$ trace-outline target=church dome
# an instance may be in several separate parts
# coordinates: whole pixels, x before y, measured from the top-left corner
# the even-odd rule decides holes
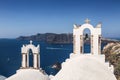
[[[105,63],[104,63],[101,61],[100,60],[98,57],[91,55],[78,55],[77,57],[73,57],[69,59],[65,60],[67,61],[62,64],[62,69],[58,72],[56,76],[53,76],[55,77],[50,80],[116,80],[116,79],[114,75],[108,68],[109,67],[106,67]]]
[[[0,75],[0,80],[5,80],[7,78],[4,76]]]
[[[17,71],[18,72],[5,80],[49,80],[49,79],[48,75],[45,74],[39,70],[31,69],[21,69]]]

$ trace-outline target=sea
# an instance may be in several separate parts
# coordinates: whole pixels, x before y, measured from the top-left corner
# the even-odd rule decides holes
[[[2,75],[6,77],[8,77],[16,73],[17,70],[20,69],[21,65],[21,48],[23,44],[29,44],[29,41],[25,40],[8,39],[0,39],[0,75]],[[37,46],[39,43],[40,47],[40,66],[46,73],[50,75],[50,74],[54,75],[58,73],[60,71],[58,70],[57,70],[51,67],[56,63],[60,63],[64,62],[68,57],[69,59],[69,54],[73,52],[73,44],[50,44],[45,42],[33,41],[33,44]],[[86,43],[84,49],[85,47],[85,53],[89,53],[90,51],[90,44]],[[32,68],[32,60],[30,60],[30,65]],[[103,47],[107,44],[102,44],[102,50],[103,48]]]

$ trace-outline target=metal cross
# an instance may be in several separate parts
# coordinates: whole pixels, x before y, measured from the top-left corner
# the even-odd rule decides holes
[[[87,18],[85,21],[85,23],[90,23],[90,20]]]

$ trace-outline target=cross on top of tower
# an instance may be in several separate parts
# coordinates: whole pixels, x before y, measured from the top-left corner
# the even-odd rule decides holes
[[[87,18],[85,21],[85,23],[90,23],[90,20]]]

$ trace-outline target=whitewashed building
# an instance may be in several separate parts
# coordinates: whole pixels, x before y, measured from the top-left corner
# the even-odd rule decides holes
[[[39,45],[36,48],[32,43],[32,41],[29,42],[31,43],[27,45],[23,45],[22,49],[21,47],[22,59],[22,63],[21,68],[17,71],[18,72],[5,80],[116,80],[115,76],[113,73],[114,69],[113,66],[108,63],[105,62],[105,55],[101,54],[101,24],[98,24],[94,29],[93,25],[90,24],[90,20],[87,19],[84,24],[80,26],[74,25],[73,34],[73,53],[70,54],[70,58],[66,59],[66,61],[62,63],[62,69],[54,76],[50,75],[48,78],[48,75],[42,70],[40,68]],[[84,38],[83,33],[86,28],[90,30],[91,34],[90,35],[91,49],[89,53],[84,53]],[[33,53],[33,67],[30,67],[29,64],[29,50],[31,49]]]
[[[17,70],[16,74],[15,74],[10,77],[4,80],[49,80],[49,78],[47,74],[40,68],[40,58],[39,54],[40,50],[39,49],[39,44],[37,47],[32,44],[32,41],[29,42],[31,43],[27,45],[23,45],[22,49],[21,47],[22,59],[22,63],[20,64],[22,64],[20,69],[18,70]],[[29,53],[30,55],[29,50],[31,50],[33,55],[33,66],[31,66],[33,67],[29,66]]]
[[[116,80],[115,75],[113,73],[114,69],[112,65],[109,65],[109,63],[106,63],[105,60],[105,55],[101,54],[101,24],[98,24],[95,28],[90,24],[90,20],[86,19],[84,24],[80,26],[74,25],[73,34],[73,53],[70,54],[70,58],[68,59],[66,59],[66,61],[62,63],[62,68],[55,76],[51,76],[51,80]],[[85,28],[86,30],[86,28],[90,30],[91,34],[90,35],[91,39],[90,43],[91,41],[91,49],[90,53],[84,53],[84,47],[83,42],[84,44],[84,39],[83,32]]]

